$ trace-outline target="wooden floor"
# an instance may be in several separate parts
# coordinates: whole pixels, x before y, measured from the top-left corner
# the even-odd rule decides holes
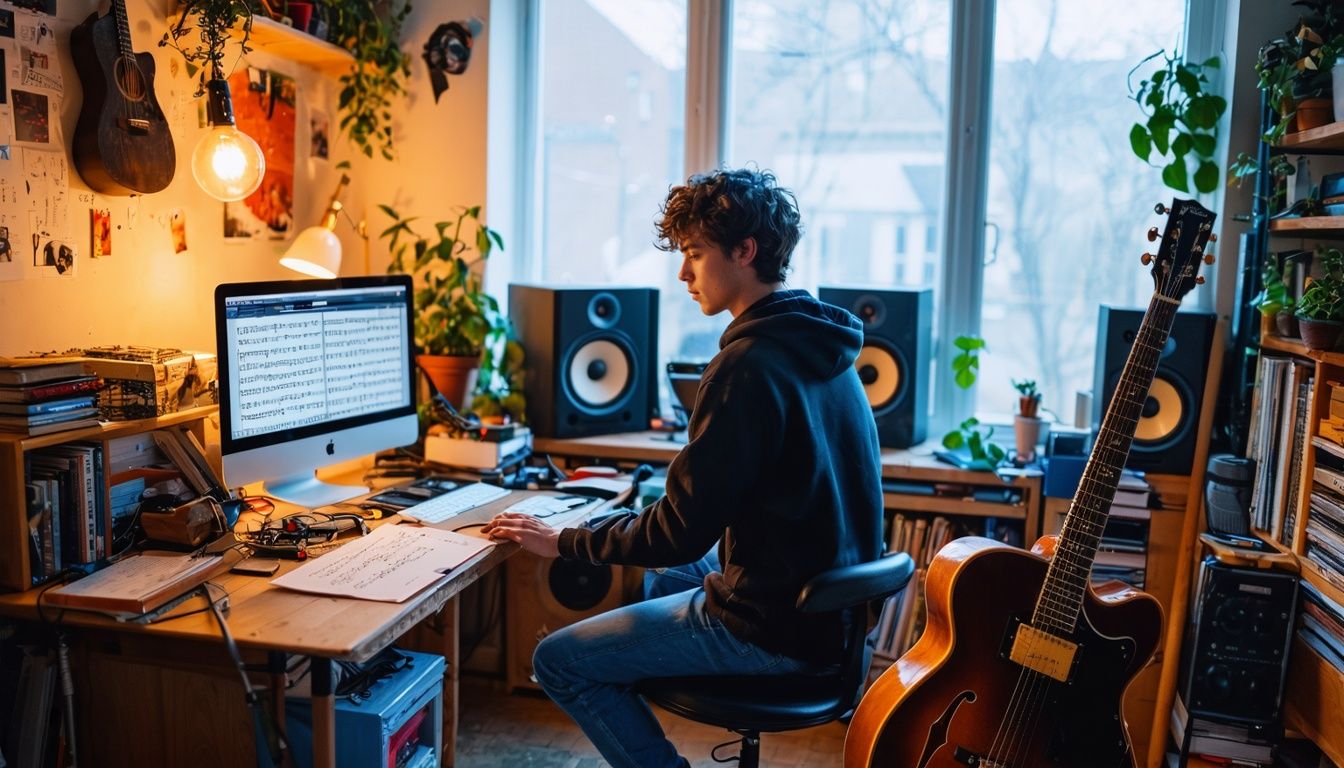
[[[501,682],[466,676],[461,680],[461,703],[456,768],[598,768],[606,765],[573,721],[540,693],[505,693]],[[840,766],[845,728],[841,722],[795,732],[762,736],[762,765],[771,768],[831,768]],[[670,739],[695,768],[719,768],[710,757],[711,747],[734,738],[732,733],[675,717],[654,708]]]

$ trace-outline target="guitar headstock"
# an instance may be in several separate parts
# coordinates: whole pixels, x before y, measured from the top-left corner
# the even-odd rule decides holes
[[[1204,277],[1198,274],[1201,264],[1213,264],[1214,256],[1205,252],[1208,244],[1217,240],[1212,228],[1216,215],[1194,200],[1175,199],[1170,207],[1159,204],[1154,209],[1159,214],[1167,214],[1167,219],[1156,254],[1144,253],[1143,264],[1152,264],[1152,274],[1157,292],[1168,298],[1178,301],[1196,285],[1204,283]],[[1158,240],[1158,227],[1148,230],[1148,240]]]

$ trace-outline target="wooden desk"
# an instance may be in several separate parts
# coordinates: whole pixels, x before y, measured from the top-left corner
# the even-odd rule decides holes
[[[441,653],[446,651],[444,765],[451,765],[456,722],[458,672],[455,595],[520,549],[507,541],[490,548],[401,604],[299,593],[271,586],[269,578],[227,573],[213,580],[228,593],[230,606],[226,618],[231,633],[243,652],[296,653],[312,657],[314,766],[335,766],[335,714],[332,686],[332,661],[364,662],[421,622],[441,611],[447,613]],[[199,665],[201,656],[223,661],[220,630],[212,614],[207,611],[146,625],[123,623],[95,613],[56,609],[48,603],[42,609],[47,618],[118,647],[134,648],[163,663],[186,658]],[[87,679],[79,682],[81,757],[98,751],[84,748],[95,743],[117,758],[93,761],[97,764],[201,764],[180,759],[191,753],[172,745],[163,759],[144,759],[145,751],[153,748],[140,744],[145,730],[156,723],[133,712],[104,712],[117,709],[100,701],[106,693]],[[0,595],[0,615],[36,622],[39,589]],[[227,707],[243,703],[235,670],[232,687],[214,700]],[[189,706],[209,708],[209,694],[196,691],[175,694]],[[210,713],[251,735],[251,724],[245,715],[231,718],[223,713]],[[205,601],[194,597],[173,613],[200,608]],[[297,561],[282,561],[281,574],[302,565]],[[132,732],[116,728],[116,719],[135,726]],[[575,522],[598,508],[575,512]],[[283,708],[283,689],[274,703]],[[90,710],[103,713],[106,717],[90,717]],[[229,732],[222,727],[210,737]],[[124,674],[122,684],[135,678]],[[382,524],[396,522],[395,515]],[[76,674],[89,671],[81,666]]]
[[[937,443],[927,442],[909,449],[881,449],[881,470],[883,479],[968,487],[973,489],[1013,487],[1022,491],[1021,501],[1014,504],[984,501],[960,495],[924,495],[884,490],[885,508],[929,513],[1019,519],[1024,521],[1024,544],[1029,547],[1041,533],[1042,479],[1039,472],[1022,472],[1006,482],[991,472],[962,470],[937,459],[932,455]],[[684,432],[672,434],[659,432],[637,432],[568,439],[534,438],[534,453],[560,457],[570,466],[599,462],[652,463],[669,464],[685,444]]]

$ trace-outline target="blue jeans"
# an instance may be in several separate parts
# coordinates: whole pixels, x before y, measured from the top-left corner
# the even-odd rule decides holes
[[[632,689],[633,684],[648,677],[711,675],[789,674],[812,668],[810,664],[740,641],[707,612],[701,580],[679,574],[670,578],[692,588],[619,608],[555,631],[542,640],[532,657],[535,676],[546,693],[572,717],[613,768],[675,768],[689,765],[677,752],[646,703]],[[675,569],[666,569],[660,576],[667,576]]]

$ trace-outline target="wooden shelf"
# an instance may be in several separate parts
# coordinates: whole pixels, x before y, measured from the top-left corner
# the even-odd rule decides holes
[[[1027,507],[1021,502],[1016,504],[976,501],[964,498],[883,492],[883,505],[888,509],[898,509],[904,511],[1006,518],[1023,520],[1027,518]]]
[[[131,434],[135,434],[194,421],[207,417],[218,410],[218,405],[209,405],[165,415],[161,417],[129,421],[108,422],[96,427],[56,432],[35,436],[28,436],[24,434],[0,432],[0,443],[17,443],[20,452],[77,441],[104,440]]]
[[[1344,122],[1335,122],[1326,125],[1300,132],[1285,135],[1278,148],[1290,151],[1344,151]]]
[[[1271,235],[1278,235],[1307,238],[1344,239],[1344,216],[1319,216],[1315,217],[1302,217],[1271,220],[1269,224],[1269,231]]]
[[[1338,714],[1344,707],[1344,675],[1296,635],[1292,642],[1285,698],[1284,723],[1287,728],[1300,732],[1312,741],[1336,764],[1344,764],[1344,734],[1338,726]]]
[[[309,66],[325,74],[337,76],[350,72],[355,64],[354,56],[344,48],[295,29],[259,14],[254,14],[248,44],[252,49]],[[168,21],[170,29],[180,18],[180,11],[169,14]],[[234,29],[232,41],[241,40],[241,30]]]

